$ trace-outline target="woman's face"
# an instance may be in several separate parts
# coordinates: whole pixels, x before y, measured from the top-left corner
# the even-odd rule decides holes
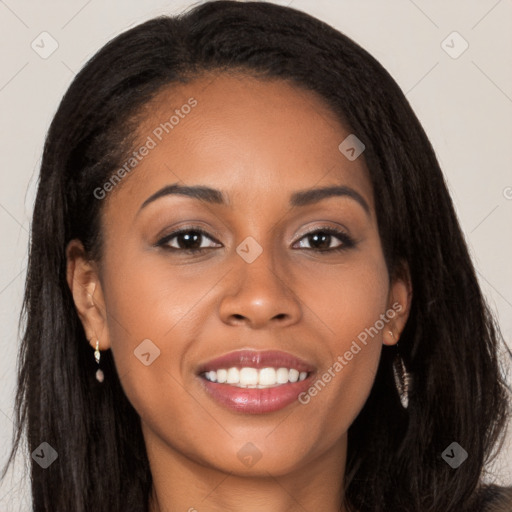
[[[234,474],[285,474],[328,454],[344,453],[347,430],[369,396],[383,343],[396,343],[408,312],[408,288],[401,280],[390,283],[379,236],[372,189],[362,155],[356,158],[360,146],[338,146],[350,135],[318,97],[281,81],[265,82],[243,76],[211,75],[187,84],[173,85],[150,102],[138,131],[139,141],[119,185],[104,187],[96,194],[105,201],[102,217],[104,253],[100,264],[90,264],[69,254],[73,294],[88,337],[103,350],[111,348],[124,391],[141,418],[146,442],[158,448],[161,457],[186,459]],[[216,190],[194,198],[170,187],[205,187]],[[313,193],[327,187],[336,187],[337,193]],[[242,350],[257,352],[243,359],[239,357]],[[212,360],[228,355],[234,358],[218,362]],[[185,233],[172,237],[173,232],[183,229]],[[73,287],[73,279],[84,286]]]

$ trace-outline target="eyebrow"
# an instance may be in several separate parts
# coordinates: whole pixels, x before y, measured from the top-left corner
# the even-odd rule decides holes
[[[292,194],[290,198],[290,206],[293,207],[310,205],[331,197],[348,197],[354,200],[361,205],[367,214],[370,214],[370,209],[368,204],[364,198],[355,190],[347,186],[330,186],[326,187],[297,191]],[[164,187],[153,194],[143,202],[139,211],[154,201],[162,197],[170,195],[182,195],[204,201],[212,204],[229,205],[230,203],[227,197],[219,190],[204,186],[183,186],[176,183]]]

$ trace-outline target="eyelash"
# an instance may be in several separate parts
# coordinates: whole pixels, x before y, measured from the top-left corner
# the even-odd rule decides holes
[[[161,247],[165,250],[173,252],[178,251],[187,254],[198,254],[210,249],[215,249],[215,247],[207,247],[192,249],[187,249],[171,247],[167,245],[171,240],[182,234],[192,233],[192,232],[208,238],[214,242],[219,243],[215,240],[205,231],[197,227],[189,226],[173,232],[160,239],[155,245],[157,247]],[[320,233],[337,237],[342,244],[338,247],[327,249],[305,249],[322,254],[345,251],[351,248],[355,247],[356,243],[350,236],[343,231],[330,227],[321,227],[303,235],[299,240],[299,241],[312,235]]]

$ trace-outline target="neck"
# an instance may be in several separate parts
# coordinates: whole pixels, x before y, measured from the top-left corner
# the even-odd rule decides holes
[[[227,510],[234,512],[288,512],[292,510],[321,510],[325,512],[348,512],[343,503],[343,478],[346,454],[346,436],[327,453],[315,460],[310,460],[288,472],[274,473],[264,470],[255,475],[236,474],[198,464],[164,444],[153,440],[147,446],[153,481],[153,486],[148,508],[149,512],[169,512],[173,511],[194,512],[223,512]]]

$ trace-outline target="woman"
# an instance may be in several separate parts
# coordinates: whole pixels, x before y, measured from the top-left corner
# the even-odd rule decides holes
[[[381,512],[511,510],[510,490],[482,484],[484,465],[497,450],[509,412],[507,389],[498,364],[499,331],[483,299],[454,209],[431,145],[400,89],[382,66],[350,39],[303,12],[266,3],[208,2],[177,18],[156,17],[114,38],[89,61],[70,86],[54,118],[46,141],[34,214],[25,302],[26,328],[22,344],[17,407],[19,431],[13,454],[26,425],[32,459],[32,492],[35,511],[307,510]]]

